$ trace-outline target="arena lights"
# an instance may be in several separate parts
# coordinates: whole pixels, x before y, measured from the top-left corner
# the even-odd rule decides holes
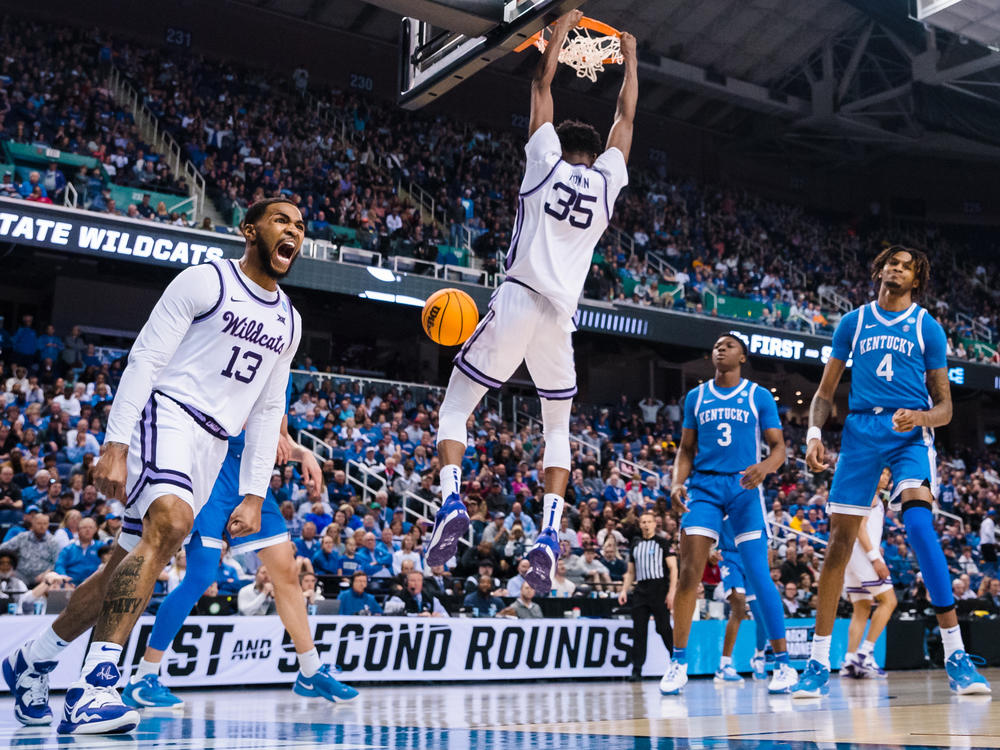
[[[394,272],[389,269],[380,267],[368,266],[365,270],[379,281],[388,282],[394,282],[399,280],[394,273]]]
[[[407,295],[381,292],[370,290],[365,290],[358,295],[360,298],[383,302],[386,302],[417,307],[423,307],[425,300]]]
[[[586,328],[610,332],[621,333],[644,336],[649,333],[649,322],[640,318],[613,312],[607,312],[585,309],[579,309],[574,317],[574,321],[578,328]]]

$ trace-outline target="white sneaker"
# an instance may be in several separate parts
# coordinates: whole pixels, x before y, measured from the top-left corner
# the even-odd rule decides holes
[[[688,679],[687,675],[688,663],[679,663],[675,661],[671,661],[665,673],[660,682],[660,692],[664,695],[678,695],[686,684]]]
[[[729,664],[717,670],[713,680],[715,684],[722,684],[739,685],[744,683],[743,679],[731,664]]]
[[[788,664],[776,664],[772,677],[768,685],[768,692],[774,694],[781,694],[790,693],[792,688],[798,681],[798,672]]]

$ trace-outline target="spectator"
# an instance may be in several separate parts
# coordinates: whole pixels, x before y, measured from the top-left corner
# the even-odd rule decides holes
[[[315,550],[311,559],[314,571],[318,575],[336,575],[340,574],[341,566],[341,558],[335,550],[335,540],[330,535],[324,535],[321,540],[319,548]]]
[[[495,581],[490,574],[484,574],[479,577],[476,590],[466,596],[462,605],[475,617],[494,617],[503,607],[503,601],[493,594]]]
[[[552,578],[552,590],[551,595],[555,597],[572,597],[576,589],[576,584],[567,577],[567,567],[564,559],[560,558],[557,562],[555,575]]]
[[[0,545],[0,550],[11,550],[17,553],[19,562],[15,574],[30,587],[42,581],[46,573],[52,572],[59,555],[58,544],[48,530],[49,516],[43,513],[37,513],[32,516],[30,529],[20,533],[11,540]]]
[[[798,585],[794,582],[787,582],[784,587],[782,597],[782,603],[786,618],[794,618],[804,616],[800,609],[803,609],[800,601],[798,597]]]
[[[406,574],[406,587],[399,592],[386,603],[386,611],[396,612],[404,611],[408,614],[414,614],[422,616],[447,617],[448,613],[441,601],[430,591],[424,592],[424,575],[418,571],[412,571]]]
[[[533,588],[528,583],[522,583],[520,590],[520,594],[516,601],[510,606],[502,610],[500,614],[508,616],[512,615],[520,619],[541,619],[543,616],[540,606],[533,600],[535,593]]]
[[[75,540],[62,549],[55,565],[55,572],[66,577],[77,587],[87,578],[96,571],[100,564],[98,553],[101,545],[95,538],[97,534],[97,522],[91,518],[83,518],[79,523],[78,534]]]
[[[261,565],[256,572],[254,582],[240,588],[238,594],[238,610],[240,615],[247,616],[266,615],[274,612],[274,588],[265,566]]]
[[[346,616],[353,615],[363,615],[382,614],[382,609],[372,594],[366,592],[368,577],[363,571],[357,571],[351,577],[351,586],[339,595],[339,614]]]

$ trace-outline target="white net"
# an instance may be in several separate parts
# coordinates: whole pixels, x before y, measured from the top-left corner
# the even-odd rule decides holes
[[[576,71],[577,76],[596,82],[598,73],[603,71],[605,61],[621,64],[623,60],[620,50],[620,40],[618,36],[600,34],[584,27],[576,27],[570,31],[559,54],[559,62],[568,65]],[[548,42],[543,36],[536,41],[536,46],[543,53]]]

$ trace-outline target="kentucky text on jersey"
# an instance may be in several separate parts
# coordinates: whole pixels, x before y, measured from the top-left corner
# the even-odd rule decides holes
[[[751,416],[750,410],[728,407],[721,408],[702,409],[698,414],[699,424],[703,425],[709,422],[720,421],[720,420],[728,422],[735,421],[749,423]]]
[[[898,336],[890,335],[877,335],[859,341],[859,354],[864,354],[874,350],[881,350],[898,351],[908,356],[912,354],[916,342],[907,340]]]
[[[222,332],[243,340],[256,344],[273,352],[279,354],[285,349],[285,343],[282,335],[274,336],[269,336],[263,333],[264,329],[264,324],[251,318],[239,316],[230,311],[225,311],[222,318],[225,322]]]

